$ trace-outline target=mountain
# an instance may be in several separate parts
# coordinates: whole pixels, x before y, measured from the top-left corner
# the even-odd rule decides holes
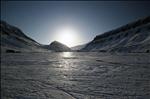
[[[86,44],[81,44],[83,45],[78,45],[76,46],[70,48],[75,51],[79,51],[80,50],[86,46]]]
[[[150,16],[143,18],[131,23],[125,25],[121,27],[116,29],[102,34],[97,36],[89,43],[80,51],[92,51],[109,52],[150,52]]]
[[[42,45],[37,42],[24,34],[21,30],[16,27],[10,25],[3,21],[1,21],[0,25],[1,33],[0,31],[1,39],[1,51],[4,52],[35,52],[48,51],[48,50],[43,48]]]
[[[54,51],[60,52],[67,51],[71,51],[71,49],[65,45],[60,43],[56,41],[53,42],[49,45],[43,45],[39,43],[27,36],[19,29],[18,28],[8,24],[9,23],[7,23],[3,21],[1,21],[0,27],[1,31],[0,34],[1,32],[1,51],[4,52],[9,52],[13,53],[18,52],[37,52]]]
[[[121,27],[105,33],[98,35],[90,42],[88,44],[82,45],[77,46],[72,48],[73,50],[88,51],[110,52],[150,52],[150,16],[143,18],[131,23],[125,25]],[[53,42],[49,45],[44,45],[40,44],[34,40],[27,36],[19,29],[18,28],[8,24],[6,22],[2,21],[1,21],[0,25],[1,33],[0,31],[1,37],[1,51],[4,52],[34,52],[53,51],[61,52],[64,51],[72,51],[69,47],[56,41]]]
[[[67,52],[72,50],[67,46],[57,41],[53,41],[50,45],[45,45],[45,49],[46,48],[53,51],[58,52]]]

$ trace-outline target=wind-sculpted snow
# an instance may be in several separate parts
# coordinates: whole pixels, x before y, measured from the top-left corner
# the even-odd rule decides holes
[[[4,99],[149,99],[150,97],[150,54],[138,54],[134,53],[130,54],[111,54],[91,52],[77,52],[79,53],[71,52],[65,52],[61,53],[2,53],[1,58],[1,98]]]

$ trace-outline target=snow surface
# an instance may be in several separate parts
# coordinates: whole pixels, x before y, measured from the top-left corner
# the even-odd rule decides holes
[[[55,53],[49,52],[51,53],[2,53],[1,58],[1,98],[4,99],[149,99],[150,97],[150,54],[143,53],[117,54],[90,52],[63,52]]]

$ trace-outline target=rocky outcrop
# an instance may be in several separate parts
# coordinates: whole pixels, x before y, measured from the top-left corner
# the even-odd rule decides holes
[[[109,52],[149,52],[150,50],[150,16],[144,18],[128,24],[123,26],[119,28],[102,34],[97,36],[89,43],[80,51],[92,51]]]
[[[52,42],[48,47],[48,49],[49,49],[56,52],[66,52],[71,51],[71,49],[65,45],[57,41]]]

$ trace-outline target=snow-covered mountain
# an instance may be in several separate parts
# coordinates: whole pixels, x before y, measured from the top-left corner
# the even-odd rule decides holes
[[[0,25],[1,33],[0,31],[1,39],[1,51],[4,52],[35,52],[48,51],[48,50],[43,48],[42,45],[37,42],[24,34],[21,30],[16,27],[10,25],[3,21],[1,21]]]
[[[53,41],[50,45],[46,45],[45,48],[46,48],[53,51],[58,52],[67,52],[72,50],[67,46],[57,41]]]
[[[131,23],[125,25],[119,28],[102,34],[95,37],[94,40],[93,40],[84,47],[81,51],[92,51],[109,52],[150,52],[150,16],[143,18]]]
[[[97,36],[89,43],[84,45],[80,45],[72,48],[74,50],[87,51],[91,51],[110,52],[150,52],[150,16],[149,16],[142,19],[140,19],[136,21],[125,25],[119,28],[102,34]],[[44,45],[40,44],[34,40],[27,36],[19,29],[15,27],[10,25],[3,21],[1,21],[0,25],[1,33],[0,31],[1,37],[1,51],[4,52],[10,51],[11,52],[34,52],[51,51],[51,50],[59,52],[66,51],[72,51],[71,48],[67,47],[67,46],[56,41],[53,42],[49,45]]]

